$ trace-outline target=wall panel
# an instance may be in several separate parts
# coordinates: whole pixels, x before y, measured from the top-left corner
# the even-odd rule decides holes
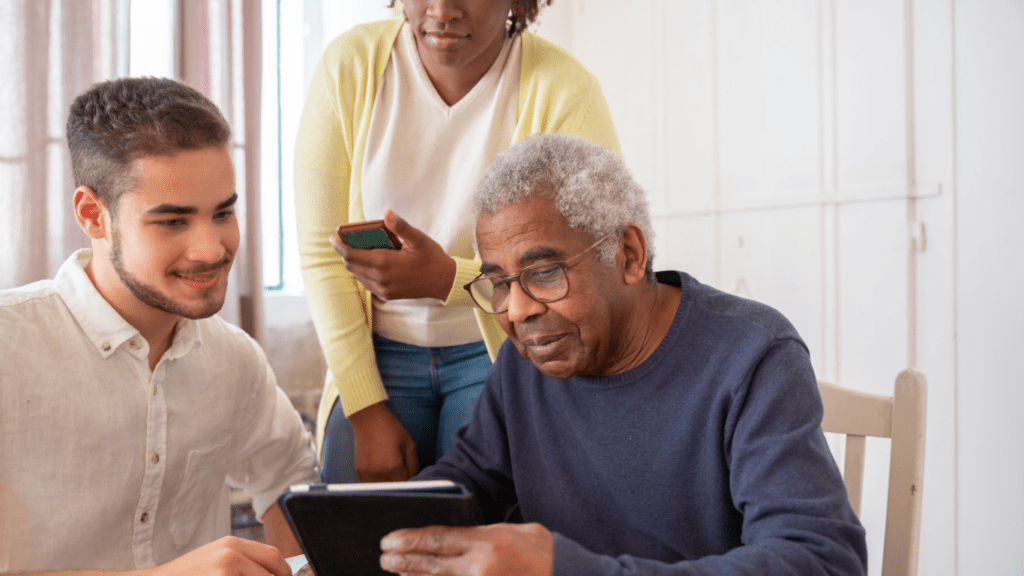
[[[654,41],[661,22],[655,18],[654,9],[662,4],[654,0],[610,0],[600,3],[577,1],[571,3],[574,30],[572,50],[586,67],[602,79],[602,87],[611,108],[625,158],[641,185],[648,190],[656,189],[654,183],[661,179],[655,175],[662,155],[655,155],[653,135],[658,134],[659,117],[650,113],[661,96],[658,86],[659,59],[655,55],[660,54],[661,44]]]
[[[1021,104],[1024,87],[1024,6],[1019,0],[955,2],[956,89],[957,285],[958,367],[958,455],[959,565],[961,574],[1024,574],[1024,463],[1024,418],[1020,417],[1024,399],[1024,356],[1021,352],[1021,327],[1024,322],[1024,298],[1020,295],[1024,274],[1021,255],[1024,251],[1024,161],[1024,108]]]
[[[807,195],[817,192],[821,178],[820,106],[819,36],[816,1],[808,0],[773,3],[748,0],[721,1],[717,19],[718,89],[718,113],[721,185],[724,206],[748,199],[769,200],[781,196]]]
[[[838,229],[839,247],[838,263],[839,293],[838,313],[840,320],[839,334],[842,353],[839,365],[839,379],[866,391],[891,394],[895,375],[906,366],[907,319],[906,275],[907,228],[905,218],[905,206],[901,201],[883,203],[860,203],[843,206],[840,212]]]
[[[921,574],[951,573],[956,567],[957,549],[956,528],[956,341],[950,336],[956,334],[955,259],[956,220],[955,216],[954,153],[953,41],[952,0],[932,0],[913,4],[913,61],[915,177],[917,182],[940,185],[938,196],[916,201],[914,218],[923,225],[916,261],[916,354],[918,367],[927,375],[929,388],[925,488],[928,498],[922,512]]]
[[[899,201],[872,203],[857,203],[841,206],[838,211],[837,230],[838,245],[837,256],[837,335],[839,350],[837,381],[847,386],[878,394],[892,394],[896,374],[906,366],[907,321],[906,253],[908,248],[905,204]],[[889,453],[887,442],[873,441],[868,446],[870,455],[865,467],[864,496],[861,519],[867,531],[870,574],[879,574],[885,523],[885,501]]]
[[[781,312],[793,323],[812,352],[812,360],[823,345],[820,328],[823,314],[821,285],[822,277],[822,254],[820,212],[815,206],[790,209],[766,210],[723,215],[721,224],[722,268],[721,288],[730,292],[768,304]]]
[[[716,268],[718,261],[716,237],[716,218],[709,216],[696,216],[690,217],[654,218],[656,255],[655,260],[655,270],[671,269],[680,270],[688,273],[701,282],[712,284],[716,275]]]
[[[871,188],[906,182],[905,93],[904,3],[891,0],[840,0],[835,3],[834,15],[837,136],[839,185],[841,189]]]
[[[657,199],[659,208],[669,211],[692,210],[711,210],[715,205],[715,159],[716,139],[715,128],[714,39],[712,6],[710,0],[685,0],[664,3],[664,17],[660,25],[663,30],[664,46],[656,52],[664,84],[663,108],[655,122],[664,133],[665,148],[652,151],[656,155],[663,155],[664,177],[661,181],[662,188],[649,191],[653,199]]]

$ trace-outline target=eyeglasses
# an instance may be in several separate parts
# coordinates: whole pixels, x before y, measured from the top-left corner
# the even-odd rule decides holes
[[[487,314],[499,314],[508,310],[508,299],[512,281],[518,281],[524,292],[534,300],[543,303],[549,303],[562,299],[568,294],[569,288],[567,269],[579,262],[584,255],[615,234],[614,230],[604,236],[575,256],[565,261],[542,262],[525,267],[518,274],[505,277],[482,274],[464,286],[477,306]]]

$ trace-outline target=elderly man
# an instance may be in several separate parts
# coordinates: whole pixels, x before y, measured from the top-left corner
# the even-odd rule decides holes
[[[398,531],[383,538],[381,567],[397,573],[586,575],[638,574],[864,574],[866,563],[864,532],[848,503],[843,483],[820,430],[822,407],[805,344],[785,317],[767,306],[718,291],[679,271],[653,273],[650,221],[643,193],[614,153],[574,137],[539,134],[503,153],[492,165],[476,193],[476,237],[483,273],[466,287],[484,313],[497,314],[508,335],[470,423],[457,434],[456,449],[417,478],[444,478],[463,483],[474,492],[490,526],[467,528],[436,527]]]

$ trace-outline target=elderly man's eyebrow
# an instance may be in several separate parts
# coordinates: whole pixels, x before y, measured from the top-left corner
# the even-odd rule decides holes
[[[480,270],[481,274],[487,275],[491,275],[501,269],[498,265],[487,263],[481,263]]]
[[[555,260],[564,258],[564,251],[549,247],[538,247],[523,254],[520,258],[519,262],[521,266],[526,266],[540,260]]]
[[[527,252],[522,255],[519,260],[520,267],[525,267],[541,260],[557,260],[564,259],[565,251],[550,247],[538,247]],[[485,262],[480,265],[480,272],[485,275],[491,275],[502,271],[501,267],[495,264]]]

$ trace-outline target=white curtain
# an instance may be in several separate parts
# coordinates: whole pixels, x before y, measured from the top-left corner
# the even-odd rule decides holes
[[[220,315],[242,327],[262,343],[264,339],[260,229],[259,139],[261,70],[261,2],[257,0],[178,0],[181,35],[179,42],[180,79],[204,93],[219,106],[233,128],[233,154],[236,171],[236,182],[240,198],[239,209],[242,242],[235,261],[227,299]]]
[[[5,80],[0,85],[0,210],[0,288],[9,288],[52,276],[69,253],[89,244],[73,218],[70,201],[73,188],[64,136],[64,125],[68,106],[75,96],[96,81],[114,77],[116,65],[115,9],[112,1],[6,0],[0,3],[0,73]]]
[[[73,98],[94,83],[128,74],[127,33],[131,0],[1,0],[0,5],[0,73],[5,80],[0,85],[0,213],[0,290],[51,277],[71,252],[89,244],[73,218],[70,199],[74,188],[64,136],[67,109]],[[176,49],[177,78],[207,94],[222,110],[234,130],[232,149],[236,167],[243,243],[234,266],[230,291],[220,316],[239,325],[262,341],[262,278],[259,254],[259,185],[258,172],[261,46],[260,2],[253,0],[178,0],[175,19]],[[135,0],[135,6],[145,10],[145,0]]]

